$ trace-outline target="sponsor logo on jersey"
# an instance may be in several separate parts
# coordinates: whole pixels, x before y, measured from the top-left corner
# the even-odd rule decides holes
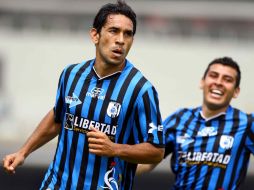
[[[105,123],[100,122],[87,119],[82,117],[74,116],[73,114],[67,113],[66,112],[65,123],[64,128],[69,130],[73,130],[73,131],[85,134],[89,131],[90,131],[90,128],[93,127],[104,133],[112,140],[114,140],[117,126],[112,125]]]
[[[195,165],[208,165],[210,166],[223,168],[225,169],[230,160],[231,156],[227,154],[222,154],[214,152],[184,152],[180,151],[179,153],[178,151],[178,159],[180,164]]]
[[[154,123],[150,123],[149,126],[149,128],[148,133],[152,134],[154,130],[159,131],[163,131],[163,125],[159,125],[157,128],[157,125],[156,127]]]
[[[66,117],[65,126],[64,126],[66,129],[73,130],[74,124],[73,126],[74,120],[74,115],[67,113],[66,112]]]
[[[193,140],[188,134],[184,134],[183,136],[177,136],[176,141],[177,143],[181,145],[181,147],[183,147],[193,142],[194,142],[194,138]]]
[[[66,104],[69,104],[69,108],[76,106],[82,103],[79,99],[77,95],[76,96],[74,92],[71,98],[71,96],[66,96],[65,99]]]
[[[113,101],[109,102],[109,104],[107,110],[107,115],[112,118],[116,118],[119,114],[121,109],[121,104]]]
[[[206,137],[211,136],[216,136],[218,132],[217,131],[214,127],[206,127],[204,128],[199,131],[198,132],[198,136]]]
[[[91,98],[96,98],[102,100],[106,99],[105,98],[105,95],[103,95],[104,91],[104,89],[96,87],[94,87],[91,91],[86,93],[86,96],[93,97]]]
[[[227,150],[232,148],[234,140],[235,139],[231,136],[226,135],[222,135],[220,139],[220,147]]]

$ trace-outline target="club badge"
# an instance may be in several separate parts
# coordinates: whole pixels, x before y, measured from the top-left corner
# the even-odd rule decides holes
[[[119,103],[111,101],[111,103],[110,101],[107,109],[107,115],[112,118],[116,118],[119,114],[121,109],[121,105]]]

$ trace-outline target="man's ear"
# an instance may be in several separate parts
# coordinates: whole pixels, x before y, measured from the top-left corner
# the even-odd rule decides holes
[[[204,80],[203,77],[200,81],[199,88],[202,89],[203,89],[204,85]]]
[[[97,44],[99,41],[99,33],[96,32],[98,31],[94,28],[93,27],[90,31],[90,36],[94,44]]]
[[[233,98],[237,98],[240,92],[240,87],[237,87],[234,91]]]

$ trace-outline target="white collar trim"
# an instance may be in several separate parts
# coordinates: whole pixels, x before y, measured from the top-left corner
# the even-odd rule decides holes
[[[209,117],[210,118],[206,118],[203,113],[201,109],[200,114],[203,119],[205,119],[205,121],[209,121],[209,120],[213,119],[222,115],[226,115],[226,112],[222,112],[217,114],[217,115]]]
[[[99,76],[99,75],[96,71],[94,66],[93,65],[93,69],[95,73],[99,79],[100,80],[102,80],[106,78],[114,75],[118,73],[121,73],[123,71],[118,71],[103,77]]]

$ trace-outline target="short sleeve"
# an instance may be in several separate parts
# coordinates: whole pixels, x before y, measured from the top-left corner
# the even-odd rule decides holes
[[[165,157],[171,153],[172,153],[174,149],[174,145],[176,140],[176,130],[177,124],[178,114],[181,110],[180,108],[179,110],[169,115],[163,122],[164,131],[165,137]]]
[[[65,91],[64,82],[67,68],[65,68],[62,72],[59,79],[58,86],[57,90],[55,103],[54,110],[54,118],[56,123],[61,123],[62,119],[63,121],[63,116],[65,100]]]
[[[252,154],[254,154],[254,113],[249,116],[250,118],[250,122],[249,120],[250,125],[249,132],[247,134],[246,145],[248,149],[249,149]]]
[[[158,147],[164,147],[164,136],[162,122],[161,115],[159,107],[159,104],[158,95],[155,89],[156,88],[151,87],[144,93],[143,94],[138,100],[137,108],[135,112],[135,122],[136,128],[138,128],[139,133],[140,137],[143,142],[148,142]]]

